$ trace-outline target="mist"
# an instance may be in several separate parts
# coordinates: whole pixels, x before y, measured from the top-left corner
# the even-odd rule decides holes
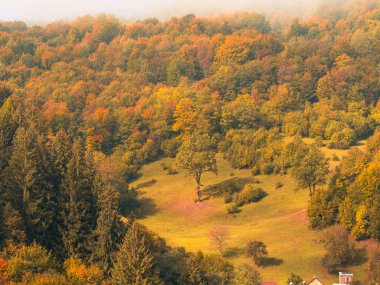
[[[172,16],[179,16],[191,13],[201,16],[206,16],[243,11],[255,11],[263,13],[270,12],[291,12],[299,15],[304,13],[308,13],[318,6],[322,0],[226,0],[222,1],[218,0],[0,0],[0,20],[4,21],[19,20],[34,22],[47,22],[64,19],[72,19],[86,14],[95,15],[102,13],[109,13],[126,20],[135,20],[150,17],[154,17],[164,20]]]

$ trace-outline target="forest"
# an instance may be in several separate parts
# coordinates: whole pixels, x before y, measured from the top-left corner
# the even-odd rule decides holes
[[[20,21],[0,22],[0,284],[142,284],[252,284],[261,285],[263,265],[269,257],[264,241],[252,240],[246,246],[247,261],[239,265],[227,258],[224,248],[226,232],[220,228],[210,233],[217,250],[196,252],[172,244],[139,221],[143,214],[139,187],[130,185],[141,177],[142,166],[168,158],[173,158],[173,165],[161,165],[174,181],[178,172],[186,173],[193,182],[193,196],[188,197],[191,203],[198,205],[210,198],[222,198],[227,208],[226,215],[236,215],[249,204],[272,198],[258,183],[246,182],[236,177],[205,188],[203,183],[206,173],[218,175],[218,159],[224,159],[236,170],[249,171],[251,177],[276,175],[290,177],[295,181],[294,191],[307,193],[307,226],[315,232],[326,231],[330,233],[324,244],[327,252],[320,262],[330,274],[355,263],[359,257],[352,240],[377,243],[376,249],[368,253],[364,279],[359,284],[380,284],[380,81],[380,6],[378,1],[361,1],[336,7],[326,6],[307,19],[269,17],[251,11],[203,18],[190,14],[161,21],[153,17],[128,24],[109,14],[81,17],[71,21],[56,21],[43,26],[30,26]],[[344,158],[328,157],[323,149],[346,152]],[[302,284],[302,278],[288,271],[289,280],[295,285]],[[279,181],[275,187],[279,189],[283,186]]]

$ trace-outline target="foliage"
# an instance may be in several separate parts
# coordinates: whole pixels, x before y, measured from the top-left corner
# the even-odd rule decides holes
[[[266,245],[261,241],[249,241],[246,247],[246,253],[247,257],[251,258],[257,266],[260,266],[262,264],[263,258],[267,256],[268,252],[267,253]]]
[[[234,268],[232,264],[218,255],[205,255],[201,261],[201,265],[204,271],[205,277],[207,284],[217,285],[218,284],[229,284],[233,279]]]
[[[112,274],[112,284],[162,284],[159,277],[159,273],[156,268],[154,256],[150,248],[144,231],[135,221],[130,227],[127,232],[117,254],[116,254],[114,267],[111,272]]]
[[[303,284],[303,280],[300,276],[293,273],[291,273],[291,274],[287,281],[287,284],[297,285],[301,285]]]
[[[257,202],[264,198],[268,194],[261,188],[257,188],[255,184],[246,184],[241,192],[237,193],[234,194],[233,198],[233,202],[237,204],[239,206],[243,206],[244,204],[248,204],[253,202]]]
[[[297,19],[290,23],[279,18],[273,26],[271,20],[255,13],[240,13],[209,18],[198,18],[193,15],[172,18],[166,21],[151,19],[125,24],[112,15],[87,16],[63,23],[56,22],[40,27],[31,27],[20,21],[0,23],[0,243],[8,251],[24,243],[34,248],[33,241],[42,246],[61,263],[68,257],[78,257],[87,264],[98,263],[106,275],[124,234],[119,214],[138,213],[137,191],[128,188],[128,183],[136,177],[141,166],[162,156],[177,157],[180,166],[196,179],[199,202],[202,173],[209,171],[217,173],[215,158],[217,147],[235,168],[248,168],[255,174],[285,173],[290,169],[300,188],[309,188],[311,199],[308,214],[312,227],[321,228],[339,222],[358,239],[379,238],[379,132],[375,132],[379,122],[379,99],[377,34],[379,27],[377,3],[354,3],[348,2],[334,9],[322,8],[309,19]],[[321,147],[325,141],[328,148],[346,149],[374,133],[365,151],[354,150],[343,160],[325,189],[316,188],[328,182],[328,163],[317,147],[304,144],[299,138],[288,144],[283,136],[312,136]],[[231,266],[215,256],[192,260],[195,283],[220,283],[231,279]],[[245,201],[255,200],[253,190],[242,191],[242,186],[231,183],[222,191],[226,202],[230,202],[234,193]],[[37,272],[27,280],[18,280],[30,284],[65,283],[63,276],[42,276]],[[175,264],[170,255],[178,257],[178,265],[187,263],[182,255],[162,246],[154,252],[159,257],[166,256],[169,264]],[[185,278],[187,269],[168,265],[171,278]],[[208,264],[217,264],[216,272]]]
[[[103,275],[101,269],[95,265],[87,267],[81,260],[74,258],[69,258],[64,263],[64,267],[69,284],[81,285],[88,284],[100,284],[103,278]]]
[[[374,285],[380,281],[380,254],[378,250],[372,255],[369,265],[367,280],[368,284],[373,285]]]
[[[13,255],[9,259],[6,266],[5,271],[5,275],[8,281],[20,282],[29,275],[38,274],[53,274],[57,273],[59,268],[58,265],[52,256],[50,252],[49,252],[41,246],[34,243],[29,246],[24,245],[17,249]]]
[[[195,178],[197,186],[197,198],[199,202],[201,197],[200,187],[202,174],[205,172],[210,171],[217,174],[217,170],[216,161],[215,157],[216,153],[212,139],[206,134],[195,133],[190,136],[185,138],[182,144],[176,157],[176,162],[179,169],[184,169],[191,175]]]
[[[231,203],[230,203],[226,205],[226,209],[228,214],[235,214],[240,212],[240,210],[237,204],[233,202]]]
[[[339,226],[334,226],[326,232],[325,237],[325,248],[327,252],[323,258],[322,262],[323,264],[329,272],[333,272],[337,270],[339,266],[343,266],[348,264],[354,260],[355,255],[354,249],[349,240],[348,233],[344,229]]]
[[[323,153],[319,150],[317,146],[313,145],[308,148],[307,153],[302,157],[299,158],[296,163],[292,170],[292,174],[297,181],[299,188],[309,188],[309,195],[312,196],[315,191],[317,185],[322,185],[326,182],[329,171],[329,167],[328,160],[324,157]]]
[[[251,266],[245,263],[243,263],[237,267],[237,272],[234,279],[234,284],[239,285],[237,284],[252,285],[260,285],[261,283],[261,277],[259,273]]]

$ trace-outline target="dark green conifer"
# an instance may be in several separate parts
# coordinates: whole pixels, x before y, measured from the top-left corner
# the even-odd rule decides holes
[[[94,187],[93,167],[92,163],[87,160],[84,148],[81,142],[77,141],[73,143],[72,152],[72,156],[68,163],[67,172],[63,180],[64,201],[63,222],[63,228],[62,230],[64,246],[69,257],[78,257],[84,260],[88,260],[90,256],[90,244],[92,240],[92,235],[96,225],[97,216],[96,205],[96,200],[94,191]]]
[[[4,207],[2,215],[3,223],[3,230],[4,228],[3,236],[5,245],[10,243],[15,244],[21,244],[25,243],[26,239],[25,228],[24,222],[19,212],[12,207],[10,203],[7,203]]]
[[[43,232],[43,230],[37,229],[45,224],[42,217],[42,210],[40,206],[44,204],[45,190],[47,186],[46,173],[44,173],[43,140],[32,122],[28,128],[20,127],[17,131],[13,143],[12,151],[7,168],[4,171],[4,178],[5,190],[4,197],[6,201],[11,201],[14,208],[20,213],[24,220],[27,231],[28,238],[32,240],[33,236],[38,237],[38,232]]]
[[[98,196],[98,201],[99,215],[97,221],[95,232],[95,241],[93,245],[93,254],[92,258],[102,269],[105,275],[108,275],[111,268],[114,257],[119,245],[122,241],[126,230],[125,224],[121,220],[117,209],[118,207],[118,198],[117,193],[113,187],[104,183],[98,175],[96,178],[96,185]]]
[[[146,234],[140,225],[134,222],[129,229],[119,250],[116,256],[115,263],[112,272],[112,284],[118,285],[131,284],[139,285],[144,284],[148,285],[163,284],[159,277],[159,272],[155,269],[154,254],[150,251],[149,244],[146,237]]]

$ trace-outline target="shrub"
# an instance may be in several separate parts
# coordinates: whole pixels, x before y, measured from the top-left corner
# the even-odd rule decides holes
[[[278,181],[275,185],[275,188],[278,189],[283,187],[285,185],[283,183],[279,182]]]
[[[178,171],[175,169],[171,167],[168,167],[167,170],[167,175],[173,175],[178,174]]]
[[[103,276],[102,272],[98,266],[94,265],[86,266],[80,259],[74,258],[69,258],[64,262],[64,266],[69,284],[81,285],[88,284],[100,284],[101,280],[102,280]]]
[[[233,214],[241,212],[240,211],[236,203],[229,203],[231,204],[227,204],[226,209],[227,209],[227,213],[229,214]]]
[[[339,157],[335,154],[332,155],[332,160],[335,161],[339,161]]]
[[[293,283],[291,284],[295,285],[302,285],[304,284],[302,278],[300,276],[293,273],[291,273],[290,277],[288,279],[287,284]]]
[[[226,193],[224,196],[224,201],[226,204],[232,202],[233,198],[233,194],[229,193]]]
[[[259,201],[266,196],[267,196],[267,193],[261,188],[255,188],[255,184],[247,184],[240,193],[235,193],[233,197],[233,201],[239,206],[240,206],[254,202],[258,202]]]
[[[253,166],[251,169],[252,176],[254,176],[260,174],[260,171],[258,167],[257,166]]]
[[[224,197],[225,203],[229,203],[231,198],[234,193],[239,192],[243,189],[244,185],[245,185],[252,182],[252,178],[246,178],[234,177],[229,179],[228,179],[219,183],[205,187],[203,191],[206,194],[210,196],[219,197]]]
[[[166,171],[167,170],[169,166],[165,163],[163,163],[165,162],[161,163],[162,170]]]
[[[9,281],[14,281],[19,282],[28,275],[39,274],[54,274],[58,272],[58,266],[51,253],[41,246],[34,243],[29,246],[23,246],[16,250],[15,254],[8,261],[5,273]]]

